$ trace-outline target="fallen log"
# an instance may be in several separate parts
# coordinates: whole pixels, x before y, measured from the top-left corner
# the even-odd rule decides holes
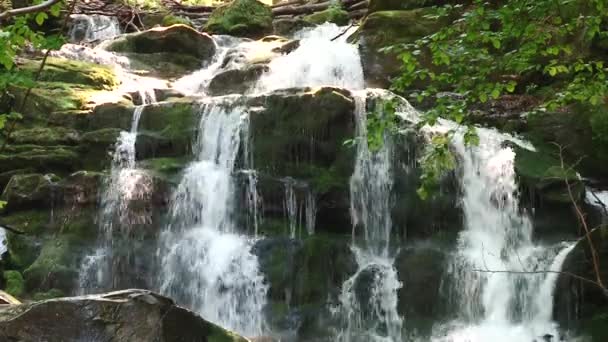
[[[311,4],[299,6],[288,6],[277,8],[272,9],[273,15],[293,15],[308,14],[324,10],[330,7],[332,3],[331,1],[315,4]]]
[[[362,9],[367,9],[369,6],[369,0],[364,0],[353,4],[346,8],[348,12]]]
[[[356,10],[348,13],[350,19],[358,19],[362,18],[366,16],[368,12],[368,10],[367,8],[363,8],[365,9]]]

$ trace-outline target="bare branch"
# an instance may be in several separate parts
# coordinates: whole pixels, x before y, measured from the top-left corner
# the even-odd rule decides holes
[[[60,2],[62,0],[48,0],[36,5],[9,10],[0,13],[0,21],[7,19],[14,16],[43,11],[52,6]]]

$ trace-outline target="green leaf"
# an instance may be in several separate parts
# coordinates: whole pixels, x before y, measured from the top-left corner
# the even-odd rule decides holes
[[[7,202],[5,201],[0,201],[0,209],[2,209],[6,206]]]
[[[42,25],[44,22],[48,17],[49,16],[45,13],[47,12],[39,12],[35,17],[35,21],[38,25]]]

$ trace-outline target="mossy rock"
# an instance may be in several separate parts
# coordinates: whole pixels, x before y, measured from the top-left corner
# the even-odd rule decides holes
[[[126,101],[104,103],[95,107],[90,115],[87,115],[86,125],[83,129],[87,131],[100,131],[97,133],[102,133],[100,130],[111,128],[125,130],[129,130],[132,124],[132,120],[135,108],[132,102],[124,100]],[[106,131],[102,136],[106,137],[108,136],[104,134],[109,132]],[[74,115],[78,116],[79,115],[74,113],[69,115]],[[91,135],[87,138],[93,138]]]
[[[581,200],[584,196],[585,189],[584,185],[574,170],[570,169],[563,170],[559,158],[551,154],[556,152],[551,149],[543,149],[538,152],[528,150],[521,148],[516,148],[515,169],[521,183],[528,192],[538,195],[541,200],[546,202],[567,203],[572,203],[566,184],[566,180],[570,184],[575,202]]]
[[[253,65],[240,69],[232,69],[221,72],[214,76],[210,82],[208,88],[208,93],[213,96],[232,94],[241,94],[246,92],[251,88],[264,72],[268,71],[268,66],[264,65]]]
[[[90,171],[79,171],[69,175],[55,185],[56,191],[56,203],[59,205],[64,205],[69,208],[78,208],[81,210],[85,207],[95,207],[97,203],[101,190],[103,184],[106,179],[107,175],[103,173],[89,170]],[[89,213],[93,219],[96,215],[93,213]]]
[[[75,279],[78,275],[78,271],[73,259],[73,248],[75,247],[69,236],[63,236],[59,237],[50,237],[43,244],[40,254],[37,258],[23,273],[25,279],[26,285],[29,290],[36,289],[49,289],[56,288],[61,290],[68,291],[73,287]]]
[[[63,174],[70,173],[80,168],[81,160],[79,155],[74,148],[65,146],[49,146],[49,147],[33,145],[19,145],[17,146],[10,146],[6,150],[4,154],[0,154],[0,172],[4,172],[17,169],[33,169],[39,172],[47,172],[51,171],[57,174]]]
[[[205,30],[215,34],[225,34],[237,36],[256,37],[261,37],[272,32],[273,27],[272,22],[272,11],[268,6],[256,0],[235,0],[231,2],[220,6],[213,11],[205,27]]]
[[[27,174],[35,173],[35,169],[17,169],[13,170],[7,171],[0,173],[0,195],[4,190],[4,189],[12,177],[16,175]]]
[[[139,162],[139,166],[145,169],[152,171],[156,175],[161,177],[171,182],[177,182],[179,181],[178,177],[180,172],[185,168],[190,160],[190,158],[186,157],[167,157],[163,158],[154,158],[143,160]]]
[[[35,127],[35,128],[16,130],[11,135],[11,143],[18,144],[29,144],[45,146],[60,145],[73,145],[78,143],[80,138],[78,131],[69,128],[59,127]]]
[[[185,25],[190,27],[194,27],[192,22],[189,18],[181,16],[171,15],[173,14],[168,14],[163,17],[161,22],[162,26],[170,26],[179,24],[181,25]]]
[[[408,10],[434,6],[442,6],[448,4],[463,4],[468,3],[471,1],[455,0],[370,0],[369,7],[369,13],[379,11],[402,10]]]
[[[198,127],[199,110],[198,105],[186,100],[182,102],[167,102],[146,106],[142,113],[139,126],[139,132],[136,143],[137,154],[140,159],[144,159],[154,157],[177,157],[186,155],[190,150],[193,138]]]
[[[101,90],[111,90],[120,84],[118,79],[110,67],[92,63],[61,58],[49,57],[46,62],[43,71],[41,72],[39,81],[61,83],[78,84]],[[41,62],[37,60],[26,60],[24,64],[20,65],[20,68],[29,71],[33,73],[37,71]]]
[[[13,268],[20,269],[20,270],[24,269],[33,263],[39,254],[40,248],[37,242],[32,236],[16,234],[9,234],[7,237],[7,246],[9,258],[8,259],[8,264]]]
[[[176,78],[185,75],[201,68],[202,64],[200,59],[191,55],[168,52],[160,52],[156,53],[149,53],[145,54],[137,53],[123,53],[131,62],[131,67],[139,73],[159,78]]]
[[[318,25],[325,23],[325,22],[334,23],[341,26],[347,25],[350,19],[347,11],[337,6],[333,6],[328,9],[311,14],[303,17],[303,20],[311,24]]]
[[[391,84],[391,78],[399,75],[402,63],[396,54],[388,54],[379,50],[393,45],[413,43],[417,40],[433,33],[449,23],[449,18],[432,16],[436,10],[432,8],[398,11],[382,11],[371,13],[363,22],[358,31],[349,38],[350,42],[360,41],[359,45],[364,73],[366,80],[370,85],[385,88]]]
[[[215,54],[215,44],[212,38],[206,34],[201,33],[186,25],[171,25],[173,26],[155,28],[140,32],[126,35],[109,42],[105,47],[109,51],[124,53],[153,54],[158,53],[173,53],[181,55],[188,55],[202,61],[209,59]]]
[[[116,143],[118,138],[123,130],[116,128],[105,128],[94,131],[88,132],[82,135],[82,143],[90,147],[96,146],[107,147],[112,145]]]
[[[289,36],[300,30],[304,28],[313,26],[314,25],[300,18],[287,18],[283,19],[279,19],[273,20],[273,29],[274,34],[285,36]]]
[[[53,190],[53,183],[58,179],[53,175],[29,174],[17,175],[13,176],[7,185],[0,199],[7,202],[6,209],[12,211],[20,209],[24,209],[41,206],[46,207],[51,199]]]
[[[40,301],[57,298],[64,297],[65,297],[65,292],[61,290],[57,289],[51,289],[45,292],[36,292],[32,297],[32,299],[36,301]]]
[[[24,294],[25,290],[24,281],[23,277],[20,272],[12,270],[4,271],[3,276],[5,283],[5,292],[6,292],[15,297],[20,297]]]

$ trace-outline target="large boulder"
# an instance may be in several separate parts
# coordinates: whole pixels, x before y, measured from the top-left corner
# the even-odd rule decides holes
[[[399,75],[402,63],[396,54],[382,52],[381,49],[394,45],[413,43],[419,39],[435,32],[446,23],[446,19],[428,16],[434,13],[434,9],[421,9],[398,11],[386,11],[374,12],[366,18],[357,32],[348,41],[359,41],[364,74],[367,84],[372,87],[387,88],[391,82],[391,78]]]
[[[247,66],[241,69],[230,69],[215,75],[209,84],[208,89],[208,93],[213,96],[232,94],[243,93],[252,88],[263,73],[269,70],[266,65],[258,64],[253,65]]]
[[[152,73],[170,77],[181,75],[193,70],[199,69],[203,62],[209,60],[215,53],[215,43],[209,35],[197,31],[186,25],[177,24],[167,27],[159,27],[141,32],[125,35],[109,42],[104,46],[106,50],[122,53],[128,56],[132,62],[132,68],[146,70]]]
[[[12,210],[21,209],[47,205],[50,202],[53,189],[53,184],[56,179],[55,175],[29,174],[22,175],[14,175],[9,182],[0,198],[7,203],[6,210]]]
[[[272,20],[273,16],[270,7],[256,0],[236,0],[221,6],[214,10],[205,26],[205,30],[215,34],[225,34],[237,36],[256,37],[260,37],[272,32],[273,28]]]
[[[554,314],[556,319],[564,329],[575,331],[580,335],[590,337],[589,341],[598,342],[608,340],[608,320],[606,315],[608,304],[608,291],[602,289],[596,284],[597,276],[594,270],[592,251],[588,240],[584,236],[576,244],[565,260],[555,288],[555,300]],[[604,226],[595,230],[589,235],[599,260],[599,275],[605,284],[608,278],[608,228]]]
[[[0,309],[0,340],[29,342],[42,341],[84,341],[93,342],[110,341],[119,342],[148,341],[171,342],[175,341],[194,342],[247,342],[248,340],[209,322],[194,313],[177,305],[170,299],[146,290],[125,290],[106,294],[69,298],[52,299],[28,304],[9,306]]]

